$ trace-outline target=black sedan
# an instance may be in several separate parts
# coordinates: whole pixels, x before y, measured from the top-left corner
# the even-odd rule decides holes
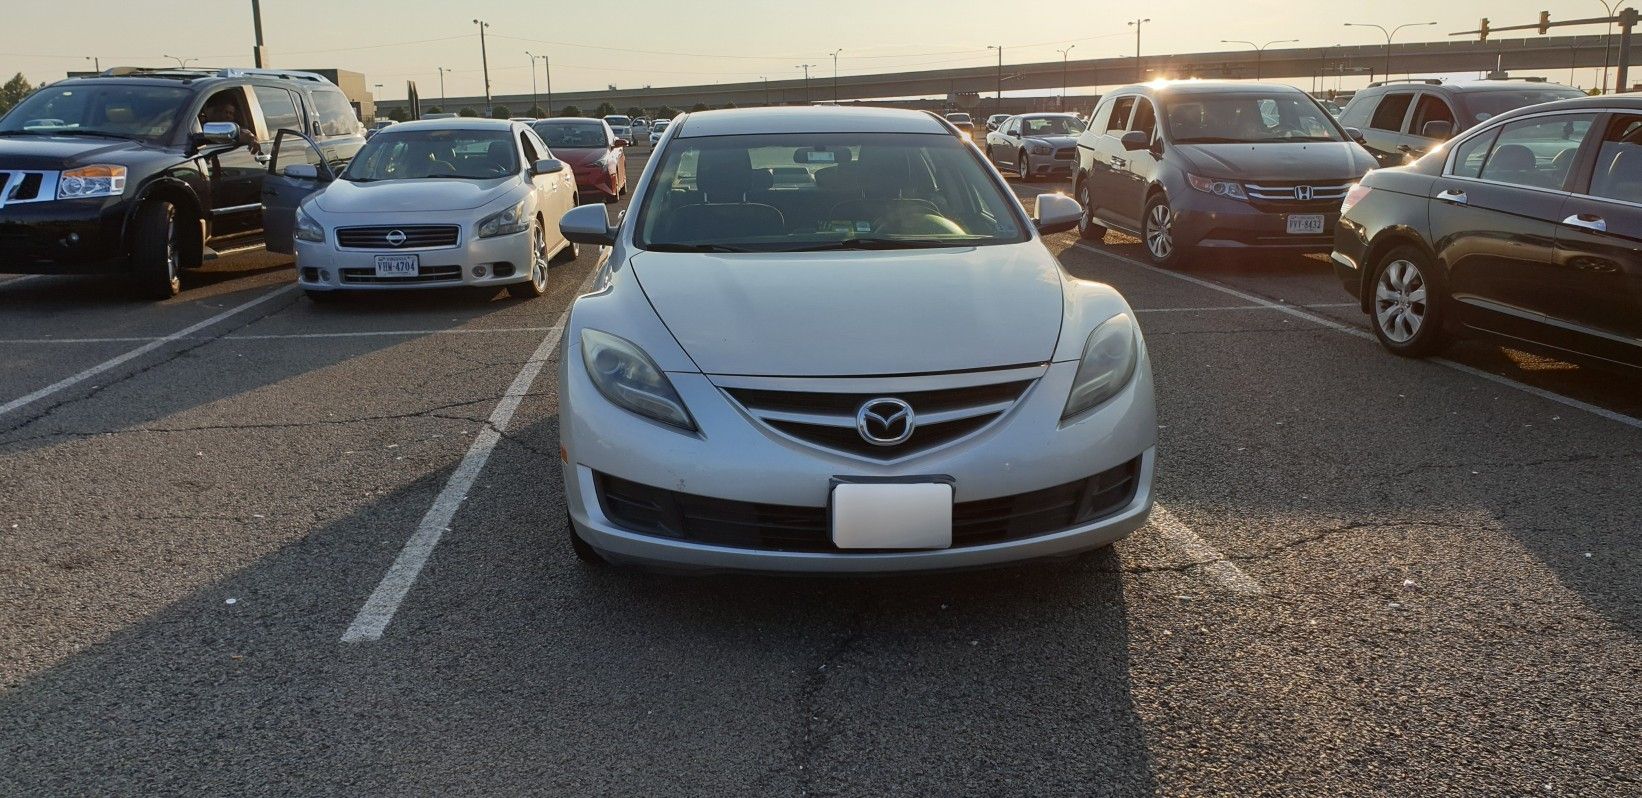
[[[1405,357],[1431,355],[1455,332],[1481,333],[1579,361],[1642,369],[1642,97],[1589,97],[1543,104],[1500,115],[1408,166],[1371,172],[1349,191],[1335,235],[1333,264],[1346,289],[1360,300],[1382,345]]]

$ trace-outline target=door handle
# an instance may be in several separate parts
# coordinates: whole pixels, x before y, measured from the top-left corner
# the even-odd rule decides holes
[[[1467,199],[1466,194],[1463,190],[1445,189],[1437,194],[1435,198],[1448,203],[1463,205],[1467,204]]]
[[[1600,233],[1606,233],[1605,219],[1594,214],[1573,214],[1562,220],[1562,224],[1573,227]]]
[[[266,165],[271,161],[272,157],[270,154],[264,153],[256,153],[252,155],[259,164]]]

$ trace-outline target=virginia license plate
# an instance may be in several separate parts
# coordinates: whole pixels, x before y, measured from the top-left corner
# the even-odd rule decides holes
[[[1325,232],[1325,218],[1323,214],[1292,214],[1287,217],[1287,233],[1298,235],[1319,235]]]
[[[945,483],[840,483],[833,488],[831,514],[833,543],[840,549],[946,549],[952,545],[953,486]]]
[[[375,272],[377,277],[414,277],[419,275],[419,255],[384,255],[375,257]]]

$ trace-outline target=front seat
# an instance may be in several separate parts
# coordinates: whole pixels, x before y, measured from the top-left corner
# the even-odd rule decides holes
[[[513,171],[513,150],[511,141],[493,141],[488,146],[486,159],[488,167],[499,175]]]
[[[785,233],[786,228],[784,215],[773,206],[747,201],[748,192],[769,187],[772,178],[767,171],[756,171],[751,166],[749,153],[743,148],[703,150],[698,159],[696,186],[702,197],[702,202],[681,207],[672,215],[664,237],[666,241],[681,243],[712,243],[749,237],[777,236]]]

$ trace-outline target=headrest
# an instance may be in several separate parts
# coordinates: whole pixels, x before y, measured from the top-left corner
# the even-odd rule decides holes
[[[709,200],[740,200],[748,190],[754,189],[754,171],[751,166],[748,150],[736,148],[703,150],[699,156],[696,181],[698,189],[705,193]]]
[[[1608,169],[1608,179],[1610,183],[1633,183],[1642,182],[1642,150],[1632,146],[1628,146],[1618,152]]]
[[[510,141],[494,141],[489,144],[487,154],[488,158],[493,162],[499,164],[506,163],[511,160],[511,156],[510,149],[512,145]]]
[[[135,114],[133,110],[130,106],[108,106],[104,112],[106,121],[119,124],[124,123],[130,123],[135,121]]]
[[[1530,171],[1535,168],[1536,160],[1532,150],[1522,144],[1505,144],[1497,147],[1487,161],[1485,168],[1490,171]]]

